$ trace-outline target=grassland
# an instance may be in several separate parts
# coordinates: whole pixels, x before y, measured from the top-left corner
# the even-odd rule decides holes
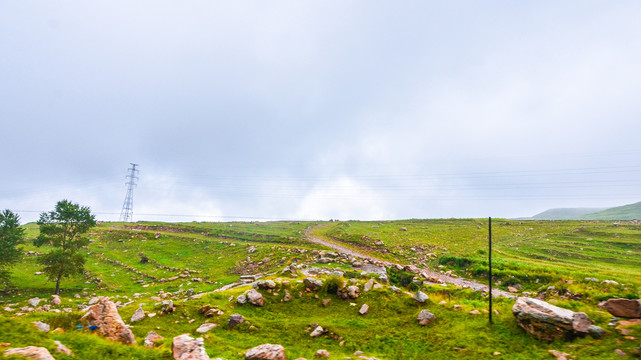
[[[431,297],[426,304],[419,304],[403,291],[398,293],[387,287],[365,293],[356,300],[345,301],[338,298],[330,285],[345,279],[323,277],[327,285],[317,293],[305,293],[302,283],[303,275],[282,275],[280,270],[292,263],[348,269],[348,264],[318,264],[320,247],[304,240],[305,229],[312,225],[314,234],[387,260],[449,271],[484,281],[487,269],[487,220],[412,220],[388,222],[327,222],[318,224],[293,222],[250,223],[141,223],[129,228],[120,223],[104,223],[94,229],[88,251],[85,275],[63,280],[60,308],[72,308],[72,313],[32,312],[16,317],[14,312],[0,311],[0,343],[10,343],[11,347],[36,345],[55,350],[54,340],[59,340],[73,351],[73,356],[53,355],[58,359],[170,359],[171,338],[182,333],[198,334],[194,330],[206,320],[220,324],[205,335],[205,346],[211,358],[242,359],[245,350],[263,343],[278,343],[285,347],[288,358],[312,358],[317,349],[327,349],[334,358],[352,357],[357,349],[380,359],[468,358],[549,359],[548,349],[563,351],[582,359],[616,359],[615,348],[631,353],[640,342],[626,338],[607,326],[611,316],[595,306],[600,299],[617,296],[638,298],[641,279],[641,230],[638,225],[622,223],[615,227],[611,222],[561,222],[496,220],[493,224],[495,281],[501,288],[521,283],[523,290],[534,293],[552,286],[561,291],[550,293],[547,301],[586,314],[610,333],[600,341],[588,338],[550,343],[541,342],[518,328],[511,313],[512,299],[497,299],[494,304],[499,313],[490,327],[486,315],[470,315],[469,310],[484,310],[489,303],[483,294],[452,286],[408,284],[391,275],[392,282],[406,291],[420,288]],[[132,325],[138,345],[125,346],[105,340],[84,329],[75,329],[82,314],[77,308],[94,295],[110,296],[113,301],[133,302],[119,310],[126,323],[139,305],[152,313],[161,309],[151,297],[172,292],[177,312],[145,319]],[[37,273],[36,255],[28,255],[14,270],[10,292],[0,295],[0,310],[6,306],[19,309],[32,297],[49,298],[54,285]],[[263,274],[277,283],[276,290],[262,292],[266,299],[264,307],[241,306],[228,299],[249,289],[249,284],[220,292],[211,291],[238,280],[239,276],[249,272]],[[165,337],[157,348],[149,349],[141,346],[144,336],[152,330]],[[417,325],[416,314],[424,308],[433,312],[438,320],[426,327]],[[197,310],[207,303],[224,311],[224,315],[206,319]],[[39,333],[31,321],[42,321],[63,329],[63,333]],[[311,338],[307,332],[312,324],[319,324],[337,335]],[[225,325],[230,314],[244,315],[247,321],[232,330]],[[360,287],[372,276],[348,271]],[[184,293],[189,289],[206,294],[199,299],[190,299]],[[632,326],[630,336],[641,339],[641,326]],[[363,303],[370,305],[370,313],[364,316],[357,313]],[[29,223],[26,234],[33,239],[37,234],[37,228]],[[46,252],[47,248],[35,248],[26,244],[24,251]],[[282,301],[286,291],[293,295],[292,301]],[[321,306],[322,299],[332,299],[328,307]],[[604,284],[602,280],[615,280],[619,284]],[[141,252],[148,261],[142,263]]]

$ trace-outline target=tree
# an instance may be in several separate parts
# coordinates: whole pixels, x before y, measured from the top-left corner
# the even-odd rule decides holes
[[[55,294],[59,294],[61,279],[84,272],[85,257],[78,251],[83,247],[88,245],[89,241],[85,234],[96,225],[95,216],[91,214],[89,207],[82,207],[67,200],[60,200],[53,211],[41,214],[37,223],[40,229],[40,234],[34,241],[34,245],[38,246],[47,245],[54,247],[52,251],[40,257],[39,263],[44,266],[42,270],[47,276],[49,280],[56,282]]]
[[[16,247],[20,244],[24,242],[24,229],[19,227],[19,216],[7,209],[0,213],[0,283],[4,283],[6,287],[9,280],[11,266],[20,260],[22,254],[21,250]]]

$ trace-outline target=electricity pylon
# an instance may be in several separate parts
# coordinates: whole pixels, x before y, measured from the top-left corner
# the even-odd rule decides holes
[[[126,182],[127,188],[127,193],[123,205],[120,217],[120,221],[127,222],[131,222],[133,215],[133,190],[136,185],[136,180],[140,179],[136,174],[140,171],[135,168],[139,165],[137,164],[131,163],[132,167],[128,169],[129,173],[126,177],[129,180]]]

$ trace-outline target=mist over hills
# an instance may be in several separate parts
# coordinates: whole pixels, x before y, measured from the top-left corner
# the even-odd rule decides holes
[[[641,219],[641,202],[610,208],[556,208],[547,210],[528,218],[523,218],[521,219],[538,220],[628,220]]]

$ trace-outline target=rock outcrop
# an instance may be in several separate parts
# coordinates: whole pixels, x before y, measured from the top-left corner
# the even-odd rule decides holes
[[[529,333],[544,341],[551,341],[558,338],[572,339],[576,337],[598,332],[601,329],[593,325],[592,322],[586,314],[582,312],[574,312],[570,310],[558,307],[541,300],[523,297],[519,297],[516,301],[512,311],[519,326]]]
[[[195,339],[187,334],[183,334],[173,338],[172,345],[172,355],[175,360],[208,360],[210,359],[205,350],[203,345],[204,343],[202,338]]]
[[[286,360],[284,348],[280,345],[272,344],[263,344],[248,350],[245,355],[245,360]]]
[[[601,302],[598,306],[603,309],[607,311],[611,314],[618,317],[635,318],[641,318],[641,300],[639,299],[634,300],[628,299],[618,298],[616,299],[610,299],[606,301]]]
[[[118,341],[124,344],[133,344],[136,342],[133,334],[123,321],[118,312],[115,304],[107,298],[101,298],[96,304],[92,306],[86,314],[81,318],[81,322],[90,326],[97,326],[96,332],[110,340]]]
[[[23,348],[17,348],[7,349],[4,353],[5,356],[16,355],[20,355],[30,359],[39,360],[55,360],[55,358],[51,355],[47,349],[43,347],[28,346]]]
[[[417,318],[419,325],[424,326],[428,325],[430,323],[435,320],[435,315],[433,314],[428,310],[423,309],[418,315]]]
[[[308,277],[303,280],[306,288],[307,289],[311,291],[318,291],[322,287],[323,283],[321,280],[309,277]]]

